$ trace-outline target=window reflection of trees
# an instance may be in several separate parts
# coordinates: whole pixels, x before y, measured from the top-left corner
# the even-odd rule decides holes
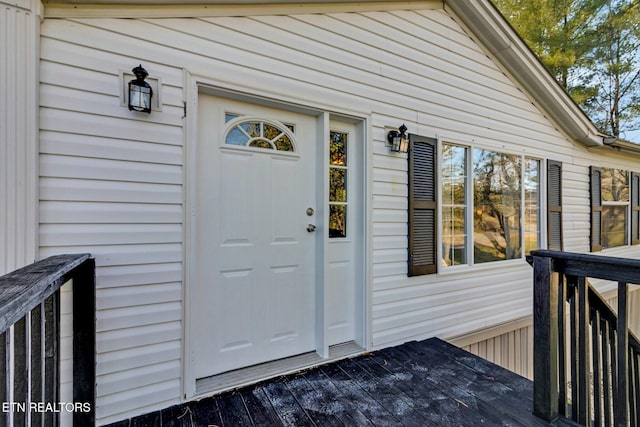
[[[609,168],[602,168],[601,173],[602,220],[602,247],[612,247],[626,245],[628,244],[628,217],[629,195],[629,179],[628,172],[624,170]]]
[[[481,149],[474,149],[474,263],[480,263],[501,260],[518,258],[522,257],[521,240],[522,221],[521,208],[521,184],[522,178],[520,157]]]
[[[346,237],[348,196],[347,193],[348,168],[347,159],[347,133],[333,131],[330,133],[329,150],[329,237],[334,238]]]
[[[466,167],[467,148],[458,146],[443,144],[442,153],[442,235],[443,264],[449,265],[467,264],[467,250],[466,241],[467,237],[466,226],[466,188],[467,176]]]

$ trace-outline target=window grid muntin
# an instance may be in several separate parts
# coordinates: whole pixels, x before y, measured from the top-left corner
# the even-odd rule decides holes
[[[225,144],[240,147],[256,148],[262,150],[273,150],[282,153],[296,153],[294,132],[296,126],[289,124],[285,124],[278,121],[238,115],[234,113],[226,112],[225,119],[227,126],[223,139]]]

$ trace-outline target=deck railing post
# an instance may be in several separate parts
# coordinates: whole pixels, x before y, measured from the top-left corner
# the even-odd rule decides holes
[[[629,344],[628,327],[628,309],[627,305],[628,291],[627,283],[622,282],[618,282],[618,307],[616,331],[617,339],[617,401],[615,407],[615,425],[621,427],[626,427],[628,423],[629,399],[628,366],[628,348]]]
[[[74,411],[73,418],[74,426],[95,426],[95,336],[96,332],[95,309],[95,259],[89,259],[80,266],[73,280],[73,401],[79,403],[88,404],[88,408],[78,411]]]
[[[533,255],[534,277],[534,345],[534,414],[548,421],[552,421],[558,417],[558,283],[558,274],[552,272],[552,259],[548,257],[542,257]]]

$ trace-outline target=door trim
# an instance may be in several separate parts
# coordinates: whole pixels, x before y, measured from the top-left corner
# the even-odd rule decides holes
[[[368,146],[370,120],[367,115],[352,112],[334,113],[335,108],[315,108],[294,100],[286,100],[276,97],[267,98],[249,94],[236,88],[222,87],[219,83],[203,77],[195,76],[184,70],[184,86],[186,115],[184,119],[184,156],[183,263],[183,317],[182,375],[183,401],[213,393],[197,389],[194,369],[194,355],[192,344],[195,339],[190,308],[194,289],[190,284],[194,277],[195,265],[193,254],[195,249],[195,223],[194,219],[196,198],[196,150],[198,142],[197,125],[199,94],[206,93],[221,97],[245,101],[310,115],[317,116],[317,138],[324,143],[317,144],[316,163],[318,180],[317,207],[322,209],[318,214],[324,224],[320,231],[324,237],[316,239],[316,351],[320,359],[309,366],[313,366],[369,349],[371,344],[370,329],[371,314],[370,309],[371,257],[370,253],[371,215],[369,211],[371,195],[369,182],[372,153]],[[329,347],[326,335],[326,318],[325,275],[328,239],[324,232],[328,226],[327,204],[328,196],[328,156],[323,155],[328,151],[330,124],[331,118],[353,122],[358,129],[361,148],[356,159],[361,165],[358,178],[362,192],[360,199],[362,221],[354,221],[361,224],[358,246],[363,255],[357,267],[356,275],[358,282],[355,312],[357,316],[354,346],[344,346],[351,353],[336,355],[336,346]]]

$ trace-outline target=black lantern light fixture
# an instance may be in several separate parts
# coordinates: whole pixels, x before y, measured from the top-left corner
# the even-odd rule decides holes
[[[136,76],[136,79],[129,81],[128,85],[129,95],[128,106],[129,110],[150,113],[151,111],[151,101],[153,94],[152,87],[145,80],[149,73],[140,65],[132,69],[133,74]]]
[[[390,145],[390,149],[394,152],[407,153],[409,148],[409,138],[407,134],[406,135],[407,128],[403,123],[397,130],[393,130],[389,131],[387,135],[387,139]]]

